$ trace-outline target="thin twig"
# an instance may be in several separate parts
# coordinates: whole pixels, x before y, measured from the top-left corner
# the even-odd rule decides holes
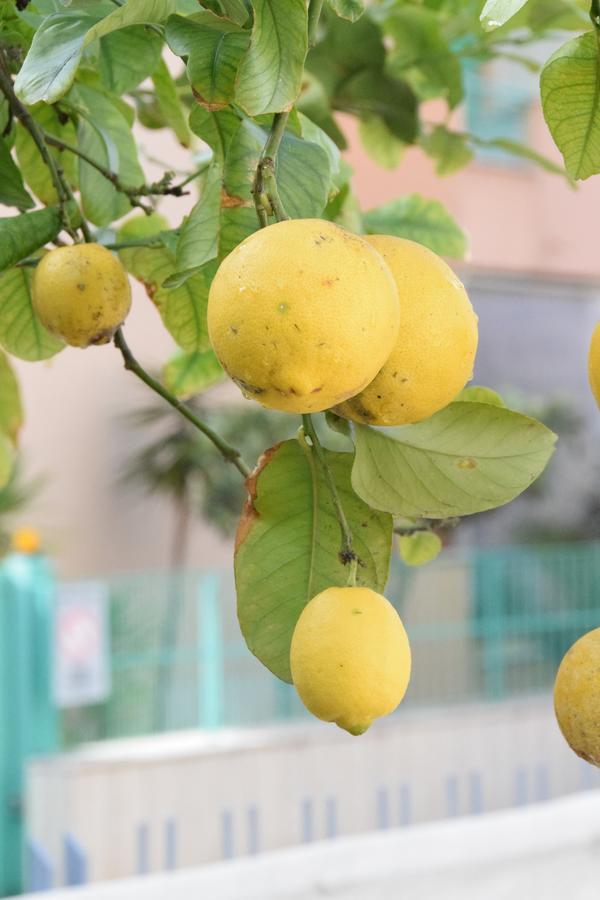
[[[152,390],[160,396],[190,422],[213,443],[225,460],[233,464],[245,479],[249,476],[250,470],[241,457],[240,451],[230,445],[226,441],[195,415],[189,407],[180,401],[146,371],[136,360],[126,342],[122,329],[121,328],[115,334],[114,343],[121,353],[127,370],[132,372]]]
[[[304,432],[309,437],[318,461],[322,469],[325,480],[331,495],[334,507],[340,526],[342,540],[340,558],[345,566],[359,560],[353,548],[353,535],[345,514],[332,473],[327,462],[324,451],[317,434],[310,414],[303,414],[302,419]]]

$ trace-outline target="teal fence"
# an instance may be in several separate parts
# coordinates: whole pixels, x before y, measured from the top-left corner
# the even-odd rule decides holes
[[[579,634],[600,624],[600,545],[574,545],[512,548],[459,555],[448,553],[442,560],[421,570],[410,570],[396,563],[386,592],[402,616],[410,636],[413,654],[413,675],[405,705],[434,705],[484,700],[497,700],[549,690],[562,655]],[[112,576],[109,580],[111,602],[112,692],[107,702],[98,706],[62,711],[62,735],[65,744],[190,727],[248,726],[302,717],[306,714],[292,687],[277,680],[250,655],[241,637],[236,619],[234,585],[229,572],[187,572],[174,575],[163,573]]]

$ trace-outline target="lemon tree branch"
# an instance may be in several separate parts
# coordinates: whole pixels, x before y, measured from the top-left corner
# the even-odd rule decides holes
[[[274,116],[271,130],[262,152],[258,163],[252,188],[252,192],[259,221],[261,227],[268,225],[268,216],[272,211],[278,222],[289,219],[278,193],[276,174],[276,164],[278,151],[285,132],[290,112],[281,112]]]
[[[240,451],[230,445],[219,435],[198,417],[193,412],[188,406],[180,401],[146,371],[135,358],[125,339],[122,328],[118,328],[114,338],[114,343],[121,353],[125,368],[133,373],[152,390],[160,396],[192,424],[211,441],[226,461],[232,463],[244,478],[248,477],[251,471],[241,457]]]

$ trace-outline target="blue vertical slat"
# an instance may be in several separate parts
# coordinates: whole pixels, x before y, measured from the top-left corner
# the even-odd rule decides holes
[[[411,789],[409,783],[405,783],[400,786],[398,794],[398,822],[400,826],[406,826],[411,825],[412,817]]]
[[[30,840],[26,842],[25,853],[25,875],[24,880],[26,888],[29,892],[41,892],[51,890],[53,886],[53,868],[48,856],[42,847],[38,842]]]
[[[336,798],[332,796],[328,796],[325,801],[325,834],[327,838],[332,839],[337,836],[337,805]]]
[[[457,775],[449,775],[446,779],[446,813],[448,817],[456,817],[459,813],[459,785]]]
[[[258,810],[257,806],[253,805],[247,809],[247,842],[248,854],[253,855],[259,853],[260,846],[259,833]]]
[[[165,870],[170,871],[176,869],[177,865],[177,827],[175,819],[170,818],[166,820],[164,828],[164,864]]]
[[[72,834],[67,833],[63,838],[64,877],[66,886],[72,886],[83,885],[88,882],[88,863],[86,854],[82,846]]]
[[[312,799],[309,797],[305,797],[302,802],[301,807],[301,826],[302,840],[305,844],[311,842],[314,838],[313,809]]]
[[[149,828],[147,823],[139,823],[137,830],[136,863],[136,871],[138,875],[146,875],[149,871]]]
[[[225,859],[232,859],[235,854],[233,823],[233,812],[229,809],[227,809],[222,812],[221,821],[222,843],[222,857]]]
[[[198,625],[199,677],[200,681],[198,694],[199,698],[199,725],[205,728],[216,728],[223,724],[224,691],[223,638],[219,597],[220,576],[216,573],[208,573],[200,579],[198,595]]]

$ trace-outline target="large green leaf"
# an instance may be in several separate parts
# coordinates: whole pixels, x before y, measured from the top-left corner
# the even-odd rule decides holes
[[[165,62],[161,59],[152,77],[158,107],[165,123],[172,129],[182,146],[189,147],[191,143],[191,137],[186,115],[184,113],[178,94],[176,85]]]
[[[208,292],[214,271],[205,269],[197,273],[184,284],[173,289],[163,287],[164,282],[175,272],[175,255],[168,249],[161,245],[154,247],[136,247],[120,250],[119,255],[127,271],[142,282],[149,296],[156,305],[165,326],[179,346],[185,351],[204,351],[210,349],[206,319]],[[148,236],[148,222],[145,217],[131,219],[119,230],[119,240],[134,239]],[[161,230],[162,224],[159,220],[157,231]]]
[[[383,30],[393,42],[388,55],[388,68],[391,73],[407,80],[423,100],[438,96],[446,97],[450,106],[454,108],[461,100],[463,95],[461,66],[458,58],[452,51],[441,29],[441,16],[433,11],[418,6],[396,6],[383,8],[378,17],[381,21]]]
[[[369,156],[379,165],[387,169],[395,169],[399,164],[405,149],[405,144],[393,135],[389,129],[384,119],[379,116],[369,115],[364,115],[359,124],[359,133],[364,147]]]
[[[62,229],[62,222],[60,212],[57,208],[47,208],[0,219],[0,272],[10,267],[55,238]],[[76,208],[74,204],[69,204],[68,208],[74,224],[79,224],[76,218]]]
[[[32,305],[30,288],[31,278],[30,270],[23,268],[12,268],[0,274],[0,345],[12,355],[27,361],[44,360],[54,355],[64,347],[64,343],[46,331],[35,314]]]
[[[412,143],[416,139],[418,127],[417,114],[417,103],[414,93],[407,83],[399,79],[390,77],[387,73],[373,68],[369,68],[356,73],[346,80],[336,93],[335,98],[336,108],[363,117],[380,116],[394,136],[406,143]]]
[[[544,116],[554,139],[564,158],[568,173],[575,179],[586,179],[600,171],[600,31],[594,30],[569,41],[555,53],[545,65],[541,74],[541,94]]]
[[[185,399],[200,393],[222,380],[226,375],[212,349],[177,354],[171,358],[163,368],[163,380],[167,388],[180,399]]]
[[[238,612],[242,632],[251,651],[279,678],[290,682],[289,651],[292,634],[298,618],[307,602],[320,591],[333,585],[345,585],[348,580],[348,568],[340,560],[340,528],[322,472],[309,449],[296,440],[289,440],[264,453],[257,470],[248,482],[249,496],[238,530],[235,560]],[[343,507],[354,536],[354,547],[361,561],[357,575],[357,582],[382,592],[387,581],[392,533],[392,517],[373,511],[357,497],[349,484],[353,455],[326,451],[327,460],[334,477]]]
[[[364,223],[366,231],[370,233],[388,234],[413,240],[426,246],[438,254],[458,258],[464,258],[468,248],[467,238],[456,222],[441,203],[414,194],[393,200],[364,214]]]
[[[171,50],[178,55],[187,58],[187,74],[197,101],[209,110],[218,110],[230,104],[235,97],[235,82],[241,60],[247,49],[250,37],[248,32],[225,19],[213,16],[209,19],[203,17],[201,21],[179,16],[171,16],[167,23],[166,38]]]
[[[15,91],[21,100],[29,105],[42,101],[51,104],[61,98],[71,88],[84,49],[95,40],[119,29],[138,24],[162,22],[176,9],[175,0],[135,0],[115,9],[110,14],[99,19],[98,15],[89,14],[92,4],[87,4],[85,12],[77,10],[46,16],[37,30],[30,49],[15,82]]]
[[[525,6],[528,0],[487,0],[483,9],[480,17],[483,29],[487,31],[491,31],[503,25]]]
[[[18,122],[15,135],[15,146],[18,163],[25,181],[43,204],[48,205],[57,204],[57,193],[49,171],[41,157],[39,150],[28,131],[22,124]],[[71,120],[64,121],[55,108],[40,103],[31,113],[39,126],[45,131],[73,146],[77,142],[75,126]],[[75,188],[77,184],[77,158],[72,154],[53,147],[48,147],[49,152],[59,165],[70,185]]]
[[[24,187],[22,176],[12,157],[10,150],[4,138],[0,134],[0,171],[2,175],[0,182],[0,204],[24,210],[29,209],[35,204]]]
[[[17,379],[6,354],[0,352],[0,433],[15,443],[17,436],[23,421],[23,411]]]
[[[250,45],[239,69],[236,92],[236,102],[251,116],[290,109],[300,93],[304,63],[308,47],[307,26],[307,2],[300,0],[253,0],[254,20]]]
[[[424,422],[383,432],[366,426],[356,426],[356,455],[352,475],[353,490],[369,505],[396,515],[434,519],[471,514],[494,508],[509,502],[525,490],[543,471],[553,451],[556,436],[544,426],[533,419],[492,404],[472,402],[455,402]]]
[[[113,32],[100,39],[100,74],[103,82],[107,89],[119,95],[133,90],[146,78],[153,74],[160,60],[162,48],[162,41],[159,35],[149,31],[145,26],[135,25]]]
[[[106,168],[116,173],[125,187],[138,187],[144,183],[144,174],[138,162],[136,145],[131,130],[131,124],[123,114],[124,110],[109,93],[88,84],[79,84],[72,94],[81,113],[78,129],[79,148]],[[113,186],[98,170],[80,158],[79,163],[79,180],[84,213],[96,226],[107,226],[130,210],[129,200]]]

